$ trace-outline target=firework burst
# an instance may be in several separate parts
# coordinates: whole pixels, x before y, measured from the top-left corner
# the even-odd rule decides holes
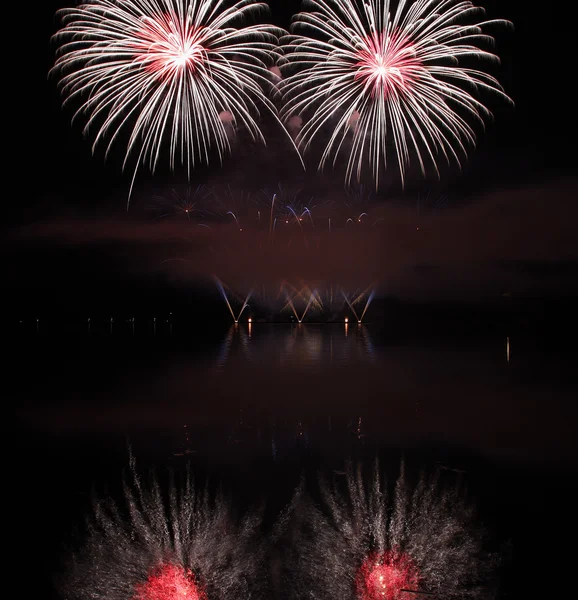
[[[75,557],[62,587],[63,595],[67,600],[185,600],[229,599],[236,600],[261,597],[262,546],[259,540],[260,517],[250,516],[240,521],[234,519],[229,505],[220,495],[212,496],[206,491],[198,492],[188,471],[181,485],[172,480],[166,494],[153,477],[149,486],[142,485],[132,460],[130,474],[124,484],[125,502],[118,505],[109,500],[95,500],[94,513],[88,525],[88,540],[83,550]]]
[[[153,196],[153,203],[149,208],[161,217],[180,217],[190,221],[196,216],[202,216],[206,214],[205,206],[212,195],[212,191],[202,184],[195,187],[187,186],[184,190],[172,189],[168,195],[157,196]]]
[[[270,83],[272,74],[268,67],[276,61],[279,29],[271,25],[243,24],[254,19],[268,6],[256,0],[239,0],[231,3],[224,0],[93,0],[88,3],[59,11],[63,27],[54,37],[60,48],[52,72],[58,74],[65,103],[77,101],[81,104],[74,116],[87,115],[85,134],[93,127],[96,131],[93,150],[99,142],[108,139],[106,154],[125,128],[130,133],[123,167],[133,152],[138,154],[137,165],[146,163],[154,171],[164,145],[168,148],[171,169],[178,160],[190,171],[198,162],[208,163],[211,150],[216,150],[220,160],[231,148],[231,136],[238,127],[246,129],[254,140],[265,141],[257,121],[260,107],[275,115],[275,108],[263,91]]]
[[[280,538],[289,548],[284,575],[291,584],[284,587],[286,598],[298,598],[356,600],[405,600],[430,594],[438,598],[486,598],[494,558],[483,550],[482,538],[473,521],[474,509],[467,505],[458,487],[443,487],[438,476],[422,476],[415,487],[409,487],[402,469],[391,498],[376,463],[371,482],[367,485],[360,466],[355,472],[350,466],[342,476],[344,486],[321,484],[323,507],[318,509],[304,494],[302,485],[287,514],[281,519]]]
[[[510,23],[502,20],[475,22],[483,9],[466,0],[365,0],[359,3],[349,0],[308,0],[306,4],[312,10],[295,15],[291,35],[281,39],[286,55],[282,62],[284,106],[282,115],[286,122],[299,117],[304,122],[297,138],[298,145],[304,152],[328,126],[331,130],[319,164],[320,170],[332,156],[334,164],[340,152],[348,148],[346,183],[360,179],[363,162],[368,161],[378,187],[380,170],[386,167],[390,153],[394,153],[403,184],[410,163],[415,157],[425,175],[427,163],[431,163],[439,177],[438,156],[458,163],[475,141],[475,131],[466,118],[482,123],[491,113],[477,96],[477,92],[489,90],[510,101],[495,78],[483,71],[465,66],[471,58],[498,61],[498,56],[479,47],[493,42],[493,38],[483,32],[488,25]]]

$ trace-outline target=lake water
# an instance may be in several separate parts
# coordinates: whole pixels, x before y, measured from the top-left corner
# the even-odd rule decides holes
[[[378,456],[395,466],[403,454],[417,465],[440,466],[448,473],[465,473],[469,484],[500,544],[513,542],[517,558],[504,577],[505,596],[521,597],[537,588],[547,594],[553,585],[544,574],[532,582],[523,579],[527,570],[557,568],[559,558],[538,556],[535,545],[552,549],[573,513],[573,484],[577,469],[578,381],[575,356],[558,338],[499,334],[465,338],[456,336],[405,339],[370,324],[242,324],[212,330],[203,323],[184,332],[167,321],[85,324],[64,332],[57,323],[27,326],[11,342],[5,381],[8,403],[17,408],[16,463],[23,478],[21,486],[22,536],[35,536],[35,552],[41,554],[36,591],[44,597],[56,597],[50,575],[58,567],[62,546],[87,509],[91,487],[102,489],[118,480],[127,459],[127,443],[142,462],[163,466],[190,461],[196,470],[227,481],[244,501],[267,498],[279,510],[289,499],[303,469],[340,469],[347,458],[368,459]]]

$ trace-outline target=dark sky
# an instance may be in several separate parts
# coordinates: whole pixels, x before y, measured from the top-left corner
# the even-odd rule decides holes
[[[487,17],[513,20],[514,30],[495,29],[496,51],[503,63],[494,72],[516,104],[515,109],[496,99],[490,104],[496,118],[482,134],[462,173],[448,172],[439,184],[427,182],[405,192],[408,210],[414,211],[416,191],[433,186],[438,194],[449,194],[454,205],[462,208],[472,200],[489,203],[501,229],[512,227],[519,245],[502,254],[491,251],[492,260],[514,260],[572,264],[578,257],[568,240],[558,249],[536,256],[531,240],[568,238],[567,223],[577,221],[578,207],[572,199],[576,194],[574,138],[571,131],[574,124],[574,96],[566,86],[571,71],[566,58],[572,38],[564,33],[565,19],[557,7],[542,3],[539,10],[525,0],[486,0]],[[71,109],[62,110],[56,82],[46,77],[56,50],[49,37],[59,28],[53,13],[71,2],[50,0],[29,4],[31,13],[27,55],[35,59],[28,62],[20,88],[23,94],[14,97],[21,126],[10,148],[8,177],[17,179],[4,210],[4,224],[13,240],[2,245],[11,253],[11,274],[4,277],[4,285],[14,288],[51,285],[40,256],[56,242],[18,234],[20,225],[33,224],[37,232],[43,224],[67,218],[89,223],[105,237],[102,220],[119,218],[127,229],[126,201],[132,170],[121,173],[122,148],[105,163],[101,152],[91,155],[91,141],[83,138],[79,126],[70,126]],[[319,176],[312,171],[304,174],[277,132],[271,132],[272,142],[266,150],[259,148],[241,149],[222,165],[199,169],[195,174],[195,183],[227,183],[256,188],[275,186],[279,182],[309,186],[314,193],[340,189],[334,180],[343,174]],[[153,187],[170,186],[179,179],[162,169],[155,179],[142,170],[137,180],[135,198]],[[285,28],[300,5],[299,0],[273,0],[271,21]],[[95,271],[119,268],[117,257],[134,251],[118,240],[114,250],[100,244],[95,253],[106,257]],[[58,259],[59,286],[73,265]],[[461,211],[468,227],[475,227],[476,211]],[[392,192],[403,201],[404,196],[399,189],[388,189],[377,198],[386,202]],[[520,196],[527,192],[533,198],[528,216]],[[491,248],[491,230],[480,228],[480,238]],[[35,280],[39,270],[45,272],[42,285]],[[460,253],[459,244],[447,252]],[[477,254],[488,256],[483,246]],[[13,245],[15,236],[19,240],[15,251]],[[441,262],[445,258],[433,251]],[[412,242],[402,238],[401,245]]]

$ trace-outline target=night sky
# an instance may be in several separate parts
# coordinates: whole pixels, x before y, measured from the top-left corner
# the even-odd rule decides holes
[[[487,17],[510,19],[515,30],[495,28],[496,50],[503,63],[492,70],[515,103],[515,109],[496,98],[489,102],[495,118],[479,136],[477,148],[472,151],[462,171],[446,169],[440,182],[413,177],[403,192],[393,177],[375,198],[379,210],[384,210],[395,233],[374,255],[387,254],[389,262],[370,260],[372,269],[382,268],[394,282],[391,294],[426,299],[445,286],[435,279],[427,285],[412,276],[424,262],[438,270],[457,255],[466,256],[457,270],[455,265],[438,279],[447,282],[449,296],[473,281],[499,281],[485,289],[492,294],[517,287],[534,295],[573,292],[578,256],[573,229],[578,213],[574,172],[573,97],[567,90],[568,67],[564,58],[570,38],[564,35],[564,17],[552,7],[542,6],[539,11],[520,0],[486,1]],[[62,109],[55,79],[47,78],[56,47],[50,38],[59,28],[54,14],[64,3],[37,2],[26,48],[33,60],[28,62],[20,96],[15,96],[20,125],[14,144],[10,144],[12,189],[4,208],[5,249],[11,256],[3,281],[14,298],[29,298],[33,290],[49,289],[51,294],[60,294],[74,272],[74,289],[91,289],[91,283],[132,279],[156,286],[147,270],[155,253],[160,260],[174,254],[160,246],[152,227],[134,230],[132,221],[142,219],[146,197],[184,183],[185,177],[162,166],[154,177],[140,169],[130,210],[125,209],[133,166],[122,173],[123,146],[116,147],[105,163],[102,148],[91,156],[91,140],[83,138],[80,123],[71,127],[72,108]],[[192,184],[225,184],[252,189],[273,188],[279,183],[305,188],[317,197],[342,194],[342,172],[329,169],[321,176],[312,167],[305,174],[278,128],[264,124],[268,147],[237,147],[221,166],[215,164],[195,170]],[[414,217],[417,194],[432,193],[450,197],[451,211],[434,216],[431,227],[422,214],[421,253],[402,249],[413,242],[402,226]],[[286,27],[299,6],[298,0],[279,0],[272,4],[272,22]],[[438,241],[452,237],[444,252]],[[50,236],[54,228],[64,233]],[[394,216],[386,213],[393,204]],[[75,232],[91,230],[79,237]]]

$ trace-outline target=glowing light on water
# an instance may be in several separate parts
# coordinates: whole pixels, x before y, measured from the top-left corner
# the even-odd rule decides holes
[[[396,600],[403,596],[403,592],[419,588],[419,573],[417,568],[408,556],[402,553],[389,550],[385,552],[372,554],[366,558],[359,570],[356,579],[356,586],[359,600]]]
[[[185,569],[180,565],[167,564],[155,569],[149,576],[145,583],[137,585],[136,593],[131,600],[206,600],[206,596],[203,590],[197,584],[193,573],[189,570],[185,571]]]

